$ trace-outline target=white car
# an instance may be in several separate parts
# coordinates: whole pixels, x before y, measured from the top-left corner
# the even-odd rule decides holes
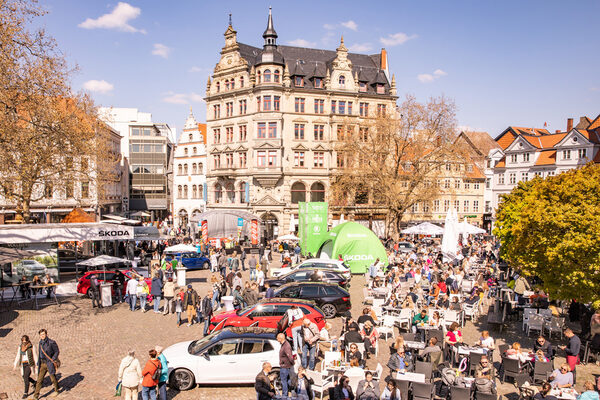
[[[42,264],[35,260],[23,260],[18,267],[17,265],[17,272],[25,276],[30,279],[34,276],[44,276],[47,272],[46,266]]]
[[[277,329],[250,327],[229,327],[222,330],[216,331],[198,340],[181,342],[168,347],[163,352],[168,362],[169,374],[168,382],[171,387],[177,390],[188,390],[199,384],[243,384],[254,383],[256,376],[260,371],[264,362],[270,362],[274,369],[274,373],[278,374],[280,344],[276,339]]]
[[[313,259],[308,259],[297,265],[292,267],[282,268],[275,270],[271,273],[272,277],[277,277],[282,276],[290,272],[298,269],[307,268],[316,268],[324,270],[330,270],[341,273],[345,278],[350,279],[351,275],[349,268],[342,261],[330,259],[311,258]]]

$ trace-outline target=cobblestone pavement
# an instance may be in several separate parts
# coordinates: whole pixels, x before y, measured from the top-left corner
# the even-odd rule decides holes
[[[46,306],[38,311],[30,310],[26,305],[0,313],[0,393],[6,392],[9,399],[20,399],[22,395],[22,380],[18,371],[11,370],[20,336],[27,333],[36,344],[38,340],[37,331],[42,327],[47,329],[51,338],[60,345],[62,366],[60,372],[61,399],[113,399],[119,363],[129,348],[133,348],[143,367],[147,359],[147,351],[158,344],[166,347],[178,342],[198,338],[202,335],[200,325],[176,327],[176,315],[162,316],[151,312],[143,313],[139,311],[132,313],[124,303],[107,309],[98,310],[92,309],[90,301],[83,297],[64,300],[60,307],[53,305]],[[185,392],[169,391],[169,399],[256,399],[252,386],[201,387]],[[358,316],[362,307],[362,288],[365,279],[361,276],[353,276],[350,291],[353,305],[352,314]],[[209,287],[207,281],[210,275],[209,271],[188,271],[188,280],[202,296]],[[496,344],[518,340],[526,347],[531,346],[533,341],[527,338],[518,330],[509,330],[502,333]],[[462,332],[466,343],[474,342],[485,327],[477,322],[468,322]],[[600,368],[594,365],[578,367],[578,390],[586,380],[600,373]],[[374,369],[378,362],[385,366],[389,357],[389,348],[381,341],[379,357],[368,360],[368,369]],[[499,392],[509,398],[516,398],[514,385],[510,384],[499,385]],[[338,335],[341,329],[341,320],[337,317],[333,322],[333,334]],[[51,393],[50,381],[47,377],[42,393],[42,398]],[[243,278],[248,279],[248,271]]]

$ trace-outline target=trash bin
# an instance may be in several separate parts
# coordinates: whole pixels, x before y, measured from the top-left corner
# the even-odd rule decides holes
[[[101,303],[103,307],[108,307],[112,306],[112,289],[113,283],[101,283],[100,286],[100,291]]]
[[[186,270],[188,269],[182,266],[178,266],[176,270],[177,282],[177,286],[181,287],[185,287],[186,285]]]
[[[233,311],[234,309],[233,303],[234,299],[233,296],[224,296],[221,298],[224,304],[224,307],[225,311]]]

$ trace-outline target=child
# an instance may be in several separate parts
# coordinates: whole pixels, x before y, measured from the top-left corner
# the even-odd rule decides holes
[[[179,288],[176,293],[174,301],[175,301],[175,309],[177,316],[177,326],[179,327],[181,324],[181,315],[183,308],[183,302],[184,290],[183,288]]]

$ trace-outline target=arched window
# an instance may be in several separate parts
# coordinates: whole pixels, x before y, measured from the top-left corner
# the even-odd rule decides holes
[[[264,82],[271,82],[271,73],[270,69],[266,69],[264,72]]]
[[[220,204],[218,203],[222,203],[222,188],[220,184],[218,183],[216,183],[214,187],[215,188],[214,193],[215,199],[215,203]]]
[[[261,83],[261,75],[262,77],[261,71],[258,71],[257,74],[257,83]]]
[[[341,88],[345,87],[345,77],[344,75],[340,75],[339,80],[339,84]]]
[[[306,200],[306,189],[305,185],[301,182],[296,182],[292,185],[291,190],[291,194],[292,204],[297,204],[300,202],[305,202]]]
[[[178,193],[177,197],[180,198],[182,198],[183,194],[182,193],[182,186],[180,185],[178,186],[178,190],[177,194]]]
[[[184,148],[184,155],[187,156],[188,154],[188,148],[186,148],[188,147]]]
[[[197,187],[198,186],[194,185],[192,187],[192,198],[195,199],[197,198]]]
[[[275,70],[274,73],[274,81],[275,83],[279,83],[280,79],[280,72],[279,70]]]
[[[240,78],[240,87],[243,88],[244,86],[244,78],[242,75]]]
[[[189,140],[190,142],[193,141],[193,134],[190,133],[189,136]]]
[[[231,90],[235,89],[235,79],[231,79],[230,83],[231,87],[230,86]]]
[[[228,183],[226,186],[227,197],[228,203],[232,204],[235,203],[235,194],[234,187],[232,183]]]
[[[226,81],[225,79],[225,89],[228,90],[230,89],[230,86],[228,78]]]
[[[182,175],[183,173],[183,168],[181,164],[179,164],[178,167],[178,175]]]
[[[200,175],[204,174],[203,167],[203,163],[199,163],[198,166],[198,174],[202,174]]]
[[[311,185],[311,202],[324,202],[325,200],[325,189],[324,185],[320,182],[316,182]]]
[[[220,82],[217,82],[216,85],[216,92],[220,92]]]
[[[197,153],[197,147],[193,147],[193,154],[196,155]]]
[[[184,164],[184,175],[188,175],[188,164]]]
[[[198,188],[198,198],[200,199],[204,199],[204,185],[207,185],[205,184],[203,185],[199,185]]]
[[[196,175],[197,173],[197,165],[198,164],[194,163],[192,165],[192,175]]]
[[[246,198],[246,184],[245,182],[241,182],[239,186],[239,193],[240,203],[246,203],[248,202]]]
[[[184,185],[183,190],[183,194],[185,199],[189,198],[188,197],[188,186],[186,185]]]

